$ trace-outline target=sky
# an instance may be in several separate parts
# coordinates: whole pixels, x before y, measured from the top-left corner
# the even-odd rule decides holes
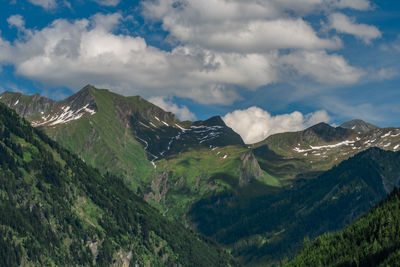
[[[400,2],[391,0],[156,0],[134,1],[112,0],[2,0],[0,14],[0,91],[17,91],[26,94],[37,93],[56,100],[61,100],[89,84],[128,96],[140,95],[163,108],[176,114],[183,120],[205,119],[220,114],[226,123],[241,135],[247,143],[258,142],[273,133],[300,130],[319,122],[325,122],[336,125],[351,119],[358,118],[383,127],[400,125]]]

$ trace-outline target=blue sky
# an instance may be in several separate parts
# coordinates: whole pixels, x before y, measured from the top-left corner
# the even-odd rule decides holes
[[[54,99],[62,99],[90,83],[126,95],[141,95],[164,108],[177,113],[182,119],[205,119],[209,116],[230,114],[225,119],[233,129],[249,120],[260,129],[260,138],[275,131],[296,130],[320,121],[338,124],[349,119],[360,118],[380,126],[400,126],[400,2],[388,0],[375,1],[363,0],[201,0],[128,1],[120,0],[14,0],[2,4],[0,20],[0,90],[18,91],[29,94],[37,92]],[[248,109],[256,105],[259,109]]]

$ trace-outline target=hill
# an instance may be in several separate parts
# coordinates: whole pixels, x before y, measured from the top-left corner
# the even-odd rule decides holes
[[[169,221],[132,192],[119,178],[108,174],[104,175],[86,164],[76,156],[49,139],[46,135],[30,126],[28,122],[21,118],[13,111],[0,103],[0,210],[2,215],[0,219],[0,265],[5,266],[31,265],[35,266],[52,265],[81,265],[118,266],[139,265],[166,266],[170,265],[197,266],[218,266],[230,264],[230,257],[212,243],[187,230],[179,224]]]
[[[273,135],[261,142],[251,146],[256,157],[262,169],[275,177],[279,177],[282,184],[288,185],[299,178],[313,178],[355,155],[372,147],[378,147],[385,150],[396,151],[400,151],[400,128],[377,128],[377,127],[359,120],[356,120],[345,123],[339,127],[334,127],[324,123],[317,124],[303,131],[282,133]]]
[[[302,251],[286,266],[398,266],[400,259],[400,193],[399,189],[395,189],[387,198],[356,221],[342,230],[336,233],[327,233],[313,240],[311,243],[309,239],[305,240]]]

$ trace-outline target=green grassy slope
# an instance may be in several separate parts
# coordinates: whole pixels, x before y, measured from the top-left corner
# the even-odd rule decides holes
[[[88,166],[77,157],[61,147],[42,133],[30,127],[28,122],[18,117],[15,112],[0,104],[0,213],[0,266],[90,266],[95,264],[101,266],[119,265],[184,266],[228,266],[231,258],[222,251],[212,246],[212,242],[206,240],[187,230],[179,224],[169,221],[137,196],[117,177],[109,175],[102,175],[95,169]]]
[[[119,115],[122,111],[117,109],[125,104],[133,103],[135,107],[140,108],[140,101],[133,97],[129,98],[124,97],[105,90],[99,90],[89,86],[90,93],[93,97],[97,106],[97,113],[91,116],[86,116],[78,120],[72,121],[67,124],[62,124],[55,127],[45,127],[45,132],[55,140],[65,147],[76,153],[88,163],[104,172],[109,172],[124,177],[126,182],[135,190],[141,183],[148,182],[153,171],[153,167],[147,159],[147,155],[142,146],[136,139],[130,128],[130,121]],[[114,104],[118,102],[119,106]]]
[[[398,266],[400,259],[400,193],[399,189],[395,189],[386,199],[355,222],[341,231],[334,233],[325,234],[311,241],[305,240],[302,251],[286,266]]]
[[[179,219],[185,218],[186,214],[189,210],[191,205],[203,198],[216,193],[227,191],[239,191],[249,183],[254,180],[261,184],[265,184],[275,187],[280,186],[279,180],[260,169],[258,163],[250,150],[244,147],[238,146],[229,146],[211,149],[194,146],[186,151],[155,162],[157,173],[153,179],[151,187],[147,189],[146,198],[148,201],[159,207],[169,216]]]

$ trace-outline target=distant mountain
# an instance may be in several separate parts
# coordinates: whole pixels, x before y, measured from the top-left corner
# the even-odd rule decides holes
[[[169,221],[137,196],[122,183],[121,179],[111,175],[102,175],[95,169],[88,166],[76,156],[49,139],[46,135],[30,126],[28,122],[22,119],[13,111],[0,103],[0,213],[0,266],[7,266],[112,266],[226,266],[231,264],[231,257],[226,254],[213,243],[187,230],[179,224]]]
[[[318,124],[303,131],[283,133],[273,135],[261,142],[252,146],[253,150],[262,169],[274,176],[282,178],[284,183],[288,184],[292,183],[295,178],[307,177],[309,178],[314,177],[322,172],[330,169],[334,166],[356,154],[371,147],[378,147],[385,150],[400,151],[400,128],[375,128],[371,126],[371,130],[360,132],[351,128],[357,125],[370,125],[359,121],[354,121],[354,123],[348,123],[350,128],[336,127],[323,123]]]
[[[348,129],[351,129],[358,132],[363,133],[369,132],[369,131],[378,129],[379,127],[376,126],[358,119],[354,120],[352,120],[344,123],[340,125],[340,127]]]
[[[322,235],[311,242],[305,239],[302,250],[287,266],[398,266],[400,259],[400,230],[400,193],[399,189],[395,189],[387,198],[356,221],[342,230],[336,233],[330,233]]]
[[[193,223],[200,232],[215,239],[226,246],[231,248],[232,254],[241,260],[242,264],[252,266],[263,266],[274,263],[285,257],[289,257],[300,250],[303,239],[307,236],[311,238],[324,233],[339,230],[352,222],[384,198],[396,186],[400,186],[400,152],[385,151],[378,148],[371,148],[345,161],[314,179],[300,179],[289,187],[283,188],[273,188],[254,182],[249,184],[238,191],[228,191],[213,195],[194,204],[189,214]]]
[[[53,109],[56,104],[56,102],[47,98],[43,97],[38,94],[32,95],[25,95],[17,93],[6,92],[0,95],[0,101],[10,107],[17,111],[19,115],[24,117],[33,119],[37,119],[41,118],[43,114],[48,112],[48,111]]]

